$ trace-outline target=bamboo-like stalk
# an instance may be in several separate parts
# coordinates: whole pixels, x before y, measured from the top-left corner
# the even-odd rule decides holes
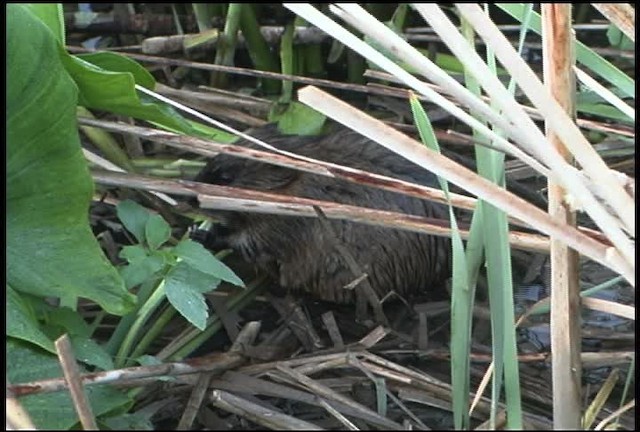
[[[558,239],[551,237],[551,315],[550,320],[551,332],[553,406],[554,429],[578,429],[581,424],[581,416],[580,303],[578,273],[578,254]],[[574,64],[573,41],[571,25],[571,4],[543,4],[541,8],[542,22],[543,62],[545,83],[556,100],[570,115],[575,116],[575,76],[572,68]],[[576,225],[576,215],[564,202],[565,189],[559,184],[550,179],[549,184],[549,215],[572,226]],[[546,123],[549,142],[557,149],[558,153],[570,162],[572,158],[559,136]]]
[[[110,134],[103,130],[81,125],[79,128],[96,147],[104,154],[105,158],[114,164],[128,171],[135,171],[135,169],[131,163],[129,156],[123,151],[116,141]],[[82,116],[91,118],[95,118],[91,112],[86,108],[82,106],[78,106],[77,113]]]

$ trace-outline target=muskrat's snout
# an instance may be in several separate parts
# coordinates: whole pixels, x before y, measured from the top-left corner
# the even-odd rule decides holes
[[[244,214],[236,212],[226,211],[209,211],[213,224],[208,230],[200,229],[194,229],[191,238],[201,243],[207,248],[214,251],[230,248],[235,248],[235,237],[240,233],[244,231],[250,222]]]

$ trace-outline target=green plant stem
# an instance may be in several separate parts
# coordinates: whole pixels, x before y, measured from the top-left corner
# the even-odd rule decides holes
[[[627,370],[627,374],[623,390],[620,401],[619,407],[622,408],[624,405],[628,391],[630,387],[631,382],[634,378],[635,374],[632,373],[632,371],[635,371],[635,353],[632,357],[631,361]],[[618,416],[613,424],[613,430],[618,430],[618,424],[620,416]]]
[[[103,154],[106,159],[124,169],[131,172],[135,172],[135,169],[128,156],[113,137],[107,132],[101,129],[80,125],[80,129],[87,137]],[[84,107],[78,105],[77,110],[77,115],[94,119],[95,119],[92,113]]]
[[[240,19],[242,14],[242,10],[245,5],[241,3],[230,3],[228,9],[224,31],[219,37],[218,43],[218,47],[215,58],[215,64],[231,66],[234,58],[238,32],[240,24]],[[212,75],[211,86],[222,88],[227,87],[228,74],[224,73],[219,73],[215,72]]]
[[[163,280],[140,309],[135,317],[134,321],[126,335],[122,344],[121,344],[115,359],[116,367],[122,367],[131,364],[132,360],[129,355],[132,349],[132,347],[142,328],[151,315],[162,302],[166,296],[164,288],[164,280]]]
[[[278,61],[268,45],[261,32],[253,4],[245,4],[242,9],[240,25],[245,41],[248,52],[256,69],[265,71],[278,72]],[[263,89],[266,94],[276,94],[280,91],[281,85],[280,81],[271,79],[262,79],[261,84]]]
[[[105,350],[113,356],[115,356],[128,332],[134,322],[136,315],[141,307],[147,300],[155,288],[158,283],[157,278],[143,283],[140,288],[137,295],[137,302],[135,310],[124,316],[118,323],[105,346]]]
[[[450,202],[448,184],[446,180],[438,177],[438,181],[443,192],[447,198],[451,229],[451,243],[453,259],[451,320],[451,366],[453,394],[452,399],[454,411],[454,422],[456,429],[464,429],[469,428],[468,395],[470,386],[469,378],[470,364],[470,356],[473,295],[476,291],[469,285],[469,271],[463,244],[458,228],[454,212]],[[413,95],[409,99],[415,123],[419,131],[422,142],[428,147],[436,152],[440,152],[439,146],[430,122],[417,97]]]
[[[165,327],[177,313],[176,309],[172,305],[167,305],[160,315],[155,321],[151,329],[149,329],[138,343],[131,355],[131,358],[135,359],[144,354],[147,349],[156,337],[162,332]]]
[[[211,18],[214,16],[212,7],[217,5],[210,4],[206,3],[192,3],[193,12],[196,19],[197,24],[199,32],[203,32],[207,30],[212,28],[211,23]]]
[[[326,76],[326,72],[324,68],[324,61],[320,44],[306,44],[300,46],[299,49],[303,52],[304,66],[308,76],[319,78]]]
[[[294,27],[293,23],[289,23],[281,37],[280,49],[281,65],[281,73],[286,74],[293,75],[294,71],[293,35],[294,31]],[[282,85],[282,94],[279,101],[284,104],[288,104],[291,100],[292,96],[293,85],[293,81],[284,81]]]
[[[366,61],[358,54],[350,50],[347,50],[347,67],[348,81],[352,83],[359,84],[365,84],[364,74],[366,67]]]

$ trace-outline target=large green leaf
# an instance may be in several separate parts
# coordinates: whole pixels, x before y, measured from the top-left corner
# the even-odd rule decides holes
[[[208,310],[203,293],[208,292],[217,287],[221,280],[209,274],[201,272],[185,262],[181,261],[169,272],[165,280],[165,290],[167,298],[177,311],[196,327],[201,330],[205,330],[208,314]]]
[[[54,343],[42,331],[39,327],[36,317],[26,301],[14,290],[10,287],[6,286],[7,297],[6,298],[6,335],[30,342],[52,353],[55,353]]]
[[[88,210],[93,191],[93,184],[81,151],[75,118],[77,95],[77,88],[60,63],[61,47],[50,30],[23,5],[11,4],[7,6],[7,124],[6,165],[7,192],[6,196],[7,232],[7,281],[14,289],[40,296],[58,296],[67,304],[71,304],[80,296],[96,301],[109,313],[125,314],[134,304],[135,298],[127,292],[121,279],[102,252],[88,225]]]
[[[58,378],[63,375],[57,356],[36,348],[32,345],[27,345],[12,338],[7,338],[7,364],[20,367],[10,367],[7,371],[7,379],[12,385],[50,378]],[[78,416],[68,391],[62,391],[53,393],[29,395],[21,397],[20,402],[24,407],[39,430],[61,430],[68,429],[78,423]],[[105,386],[86,386],[85,390],[93,412],[97,417],[117,409],[127,408],[132,402],[127,396],[111,387]]]
[[[241,287],[245,286],[242,280],[229,268],[200,244],[191,240],[183,240],[174,248],[174,253],[181,258],[192,267],[197,270]]]
[[[48,27],[59,42],[63,45],[65,44],[64,18],[62,4],[58,3],[32,3],[24,5],[29,9],[29,11],[44,23]]]
[[[75,82],[79,89],[79,104],[88,108],[105,110],[120,114],[151,121],[170,128],[194,135],[199,134],[191,125],[170,106],[156,101],[143,94],[139,94],[135,88],[136,84],[146,87],[156,85],[151,76],[138,64],[129,60],[116,59],[119,55],[112,53],[101,53],[79,56],[73,56],[66,53],[62,58],[66,69]],[[103,67],[115,68],[112,70],[104,69]]]

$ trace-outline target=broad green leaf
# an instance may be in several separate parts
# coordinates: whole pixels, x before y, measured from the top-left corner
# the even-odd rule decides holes
[[[181,258],[192,267],[199,271],[219,278],[235,285],[245,287],[241,279],[237,277],[233,271],[218,259],[199,243],[189,240],[182,240],[174,249],[174,253]]]
[[[125,259],[130,263],[134,263],[134,262],[142,260],[148,256],[147,249],[143,246],[139,244],[129,245],[123,246],[119,253],[119,257]]]
[[[298,102],[291,102],[282,114],[276,114],[274,110],[269,116],[269,121],[277,121],[279,131],[284,134],[297,135],[318,135],[321,131],[326,119],[324,115],[305,105]]]
[[[633,121],[626,115],[616,108],[608,104],[602,103],[596,103],[592,104],[586,103],[581,103],[577,105],[576,109],[578,112],[595,115],[622,122],[627,123],[633,123]]]
[[[187,121],[182,117],[170,106],[152,99],[148,95],[141,94],[135,89],[136,77],[143,75],[138,66],[126,72],[115,72],[104,69],[80,57],[66,54],[62,59],[66,69],[77,85],[79,90],[79,104],[88,108],[106,110],[115,113],[155,122],[189,134],[196,133]],[[145,75],[140,85],[149,84]],[[120,68],[126,65],[123,61],[115,66]],[[107,64],[102,57],[102,64]],[[109,62],[110,66],[116,62]],[[95,58],[87,57],[94,60]]]
[[[128,231],[132,233],[140,243],[145,243],[145,233],[146,225],[150,215],[150,212],[145,208],[139,204],[131,200],[127,200],[119,202],[116,208],[118,217]]]
[[[20,342],[13,338],[7,338],[7,379],[13,384],[17,384],[46,379],[63,377],[62,371],[57,357],[39,349],[35,349]],[[53,393],[29,395],[21,397],[20,402],[27,411],[37,428],[41,430],[64,430],[69,429],[78,423],[78,417],[68,391],[62,391]],[[121,407],[127,407],[133,403],[125,394],[108,386],[85,386],[85,390],[95,416],[99,416]]]
[[[105,371],[114,369],[114,364],[111,357],[102,346],[101,346],[94,340],[88,337],[76,335],[70,336],[70,338],[74,354],[77,360],[91,366],[95,366]]]
[[[40,296],[59,296],[64,304],[73,303],[77,297],[86,297],[98,303],[110,313],[123,314],[133,307],[135,298],[127,292],[119,275],[103,254],[88,224],[88,210],[93,191],[93,184],[81,151],[75,117],[77,88],[64,70],[59,58],[60,47],[50,31],[22,5],[10,4],[7,8],[7,122],[6,167],[7,193],[6,197],[7,233],[7,281],[14,289]]]
[[[52,353],[56,353],[53,341],[45,334],[40,329],[39,323],[33,313],[17,292],[7,285],[6,290],[7,295],[6,302],[6,322],[7,326],[6,331],[6,335],[32,343]]]
[[[170,238],[171,234],[171,229],[168,223],[158,214],[152,214],[147,221],[145,228],[147,243],[152,250],[156,250]]]
[[[111,430],[129,431],[138,430],[155,430],[155,429],[150,419],[156,412],[152,411],[147,413],[141,410],[133,414],[127,414],[129,413],[115,415],[112,417],[108,417],[103,419],[104,424]]]
[[[167,298],[177,311],[196,327],[201,330],[205,330],[208,314],[208,308],[202,293],[209,291],[217,286],[219,279],[215,277],[197,270],[183,261],[178,263],[169,273],[165,279],[165,291]]]
[[[65,37],[64,20],[62,4],[60,3],[31,3],[25,5],[31,13],[43,22],[52,32],[55,38],[59,41],[61,45],[65,45]]]
[[[74,354],[77,360],[89,365],[97,366],[104,370],[108,370],[113,369],[113,363],[109,354],[99,345],[94,341],[90,339],[92,331],[88,324],[78,312],[65,307],[55,307],[48,305],[44,305],[42,314],[44,322],[43,330],[51,340],[55,340],[64,334],[69,335]]]
[[[146,88],[151,89],[155,88],[155,80],[148,70],[130,58],[111,52],[101,52],[81,54],[75,56],[106,71],[124,73],[130,73],[133,77],[136,83]]]
[[[132,262],[128,265],[120,269],[120,273],[125,282],[126,287],[129,289],[134,287],[148,280],[158,273],[165,266],[165,261],[161,256],[153,254]]]
[[[55,327],[59,329],[57,333],[52,333],[48,334],[53,338],[57,338],[65,332],[71,336],[89,337],[91,334],[91,329],[83,317],[78,312],[65,307],[50,307],[45,315],[46,324],[46,328]]]

